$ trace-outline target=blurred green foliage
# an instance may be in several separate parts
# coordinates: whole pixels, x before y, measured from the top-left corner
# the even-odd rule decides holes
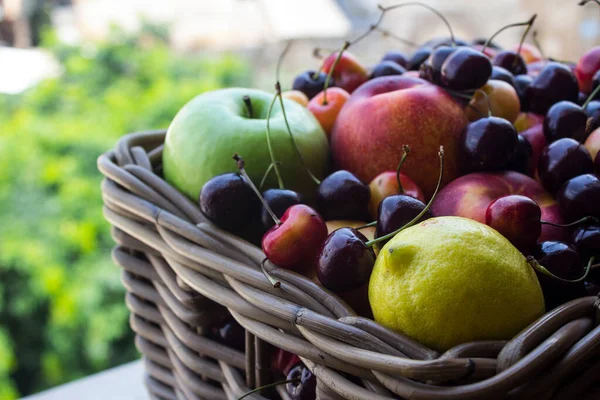
[[[242,60],[228,55],[190,58],[175,54],[168,48],[163,30],[149,26],[133,38],[116,31],[106,43],[75,47],[58,44],[51,33],[44,38],[43,45],[53,52],[65,69],[59,78],[49,80],[18,96],[0,96],[0,400],[7,400],[44,389],[136,358],[119,270],[110,260],[111,241],[108,223],[102,219],[100,186],[101,176],[95,167],[98,155],[112,147],[120,135],[131,131],[166,127],[179,108],[198,93],[220,87],[249,85],[248,70]]]

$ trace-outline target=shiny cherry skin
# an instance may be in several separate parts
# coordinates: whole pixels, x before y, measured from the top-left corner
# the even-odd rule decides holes
[[[490,79],[496,80],[500,80],[505,82],[508,83],[515,88],[516,88],[516,83],[514,75],[511,72],[504,68],[499,66],[494,65],[492,68],[492,73]]]
[[[273,226],[262,238],[262,249],[268,259],[275,264],[282,268],[291,269],[297,272],[306,272],[314,267],[319,250],[328,233],[326,224],[319,214],[311,207],[301,204],[297,204],[288,208],[281,218],[281,224]]]
[[[558,62],[548,62],[529,86],[525,89],[525,101],[530,111],[540,114],[545,114],[552,105],[563,100],[573,102],[577,101],[579,90],[577,82],[574,75],[568,67]]]
[[[580,254],[588,257],[596,254],[596,255],[600,256],[600,224],[592,224],[594,225],[582,226],[575,229],[572,236],[572,243]],[[600,259],[596,260],[600,263]]]
[[[215,340],[227,346],[243,352],[245,349],[245,330],[235,319],[231,318],[225,320],[220,326],[212,328],[212,334]]]
[[[526,175],[532,175],[534,169],[533,160],[533,149],[529,141],[522,135],[518,134],[517,140],[517,144],[514,152],[506,168],[506,169],[522,173]]]
[[[422,63],[426,61],[430,56],[432,52],[432,49],[428,47],[421,47],[414,52],[409,59],[406,68],[410,70],[418,71]]]
[[[521,111],[528,111],[529,109],[526,103],[525,98],[525,93],[526,89],[530,86],[534,78],[528,75],[518,75],[514,77],[515,81],[515,88],[519,97],[520,102],[521,106]]]
[[[584,174],[571,179],[566,182],[557,193],[557,199],[561,213],[566,219],[574,221],[581,218],[589,216],[600,218],[600,185],[600,181],[597,176],[590,174]]]
[[[466,173],[480,171],[492,171],[505,169],[514,153],[518,143],[518,135],[516,130],[512,124],[504,119],[496,117],[486,117],[470,123],[464,128],[459,141],[459,155],[462,171]]]
[[[235,173],[226,173],[212,178],[201,189],[199,201],[201,211],[209,220],[219,227],[230,231],[237,232],[249,224],[254,217],[258,214],[260,208],[258,199],[243,177]]]
[[[263,198],[274,213],[280,219],[288,208],[294,205],[303,203],[302,195],[294,191],[285,189],[268,189],[262,193]],[[261,222],[265,232],[274,226],[274,222],[271,216],[263,205],[261,208]]]
[[[594,75],[592,81],[592,93],[600,84],[600,70],[598,70]],[[600,93],[598,93],[592,98],[595,100],[600,100]]]
[[[317,379],[307,367],[303,364],[299,363],[289,371],[285,380],[294,381],[286,384],[286,390],[289,396],[293,400],[316,400],[316,393]]]
[[[344,219],[355,220],[363,220],[368,219],[368,205],[370,197],[370,191],[369,186],[360,181],[355,175],[345,170],[341,170],[335,172],[324,179],[319,186],[317,190],[316,202],[317,208],[322,214],[326,220]]]
[[[381,237],[393,232],[407,224],[426,208],[426,204],[420,200],[408,195],[394,195],[384,198],[380,203],[378,209],[378,214],[376,232],[375,237]],[[429,208],[422,217],[417,222],[421,222],[434,216]],[[379,245],[383,246],[384,242]]]
[[[406,72],[405,68],[393,61],[385,60],[374,66],[369,77],[371,79],[372,79],[384,76],[401,75]]]
[[[600,176],[600,150],[596,155],[594,161],[596,175]]]
[[[370,215],[373,219],[377,219],[379,203],[385,198],[389,196],[395,195],[400,193],[396,171],[384,171],[378,175],[370,182],[369,186],[371,194],[369,204],[369,211]],[[402,194],[408,195],[416,198],[424,202],[425,198],[423,192],[413,180],[405,174],[400,171],[400,183],[402,186]]]
[[[391,61],[406,69],[408,65],[408,57],[403,53],[399,51],[395,50],[391,50],[384,54],[384,55],[381,61]]]
[[[543,124],[544,134],[549,144],[561,138],[572,138],[580,142],[584,141],[586,137],[586,126],[588,117],[585,111],[578,105],[569,101],[561,101],[551,106],[547,113]]]
[[[480,37],[481,38],[476,38],[471,41],[471,44],[476,45],[484,45],[488,42],[488,38]],[[496,50],[503,50],[501,46],[494,42],[490,42],[487,47],[489,47]]]
[[[543,149],[538,162],[538,174],[541,182],[545,189],[552,193],[556,193],[563,184],[570,179],[580,175],[593,172],[593,163],[589,153],[585,147],[574,139],[564,138],[556,141],[547,146]]]
[[[527,67],[525,62],[521,56],[514,51],[509,51],[505,50],[500,52],[495,55],[492,61],[492,64],[503,68],[507,70],[514,75],[518,75],[527,74]]]
[[[584,109],[589,120],[591,117],[591,121],[589,123],[589,127],[586,131],[591,132],[600,127],[600,100],[591,100]]]
[[[432,53],[428,60],[422,64],[419,71],[420,73],[420,77],[429,81],[437,84],[441,84],[441,69],[444,62],[448,57],[448,56],[454,52],[459,48],[456,47],[444,46],[440,46],[435,49]]]
[[[484,85],[490,77],[492,72],[492,65],[488,57],[480,52],[468,47],[461,47],[446,58],[442,65],[441,74],[441,80],[444,85],[453,90],[460,90],[477,89]]]
[[[318,278],[322,285],[328,289],[335,292],[342,292],[355,289],[367,283],[370,277],[376,259],[373,249],[366,246],[367,238],[357,230],[352,228],[341,228],[332,232],[325,241],[319,253],[316,270]]]
[[[600,284],[597,279],[593,281],[588,281],[584,282],[584,286],[586,291],[587,296],[600,296]]]
[[[297,90],[303,93],[310,99],[314,97],[323,90],[327,75],[324,71],[320,71],[317,73],[313,70],[309,70],[302,73],[295,78],[292,86],[293,90]],[[335,86],[335,81],[332,76],[329,83],[329,87]],[[315,72],[316,74],[316,80],[315,77]]]
[[[541,217],[541,210],[538,204],[530,198],[520,195],[508,195],[499,198],[491,202],[486,210],[485,217],[485,223],[499,232],[513,244],[518,249],[522,251],[526,251],[533,248],[536,244],[542,230]]]

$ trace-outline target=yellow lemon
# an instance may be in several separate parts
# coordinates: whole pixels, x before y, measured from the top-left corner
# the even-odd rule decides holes
[[[385,245],[377,258],[369,283],[369,301],[376,321],[384,326],[405,334],[434,349],[443,351],[462,343],[477,340],[509,339],[545,312],[543,295],[536,275],[524,256],[503,236],[488,226],[469,219],[458,217],[433,218],[400,232]]]

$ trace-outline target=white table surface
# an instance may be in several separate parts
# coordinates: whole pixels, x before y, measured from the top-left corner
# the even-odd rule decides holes
[[[148,400],[149,398],[144,385],[143,366],[142,361],[135,361],[61,386],[33,395],[24,398],[21,400],[123,400]]]

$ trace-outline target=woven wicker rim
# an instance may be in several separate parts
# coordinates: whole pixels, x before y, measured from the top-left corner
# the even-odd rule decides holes
[[[105,217],[113,226],[113,238],[118,244],[113,253],[115,262],[125,269],[123,281],[129,292],[126,300],[133,313],[131,324],[138,335],[137,344],[141,348],[163,347],[162,356],[147,362],[146,368],[152,377],[149,382],[162,397],[171,398],[165,384],[175,387],[176,398],[199,398],[197,393],[205,393],[207,398],[229,398],[240,395],[258,381],[243,378],[237,370],[248,371],[253,354],[244,354],[198,335],[192,328],[210,319],[210,303],[223,305],[249,333],[275,346],[297,354],[318,378],[322,390],[350,399],[395,399],[396,395],[409,399],[449,399],[532,398],[536,396],[557,399],[569,399],[595,385],[600,374],[600,303],[597,297],[585,297],[570,302],[544,315],[510,341],[482,341],[463,344],[440,354],[405,336],[384,328],[373,321],[359,316],[335,295],[304,277],[266,262],[265,267],[282,285],[275,289],[260,271],[260,264],[265,257],[260,249],[218,228],[205,219],[196,205],[164,181],[159,175],[165,130],[130,134],[120,140],[115,149],[99,156],[98,167],[105,177],[102,184]],[[193,376],[199,368],[211,378],[224,384],[222,391],[204,384]],[[218,360],[218,364],[196,365],[191,349]],[[135,275],[161,283],[153,288],[134,279]],[[127,248],[146,253],[148,262],[131,256]],[[179,372],[160,381],[165,366]],[[361,378],[364,387],[352,382],[343,373]],[[148,306],[137,298],[156,304],[156,308]],[[569,384],[560,386],[567,377]]]

